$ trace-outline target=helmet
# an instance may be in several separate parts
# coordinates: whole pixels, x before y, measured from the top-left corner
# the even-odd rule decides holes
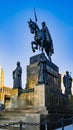
[[[42,25],[46,25],[45,20],[44,22],[43,20]]]

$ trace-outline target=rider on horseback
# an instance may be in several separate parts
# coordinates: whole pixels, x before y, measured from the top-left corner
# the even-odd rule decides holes
[[[34,53],[37,48],[38,50],[38,45],[40,47],[42,52],[43,52],[43,48],[44,49],[47,55],[49,60],[51,61],[51,56],[54,52],[52,40],[48,29],[45,23],[46,22],[42,22],[42,29],[40,30],[37,24],[35,23],[37,22],[35,22],[30,19],[30,21],[28,21],[29,27],[32,34],[34,34],[34,41],[31,42],[31,46]]]
[[[51,46],[50,50],[51,48],[50,53],[51,51],[50,56],[53,52],[54,53],[53,45],[51,35],[50,35],[48,27],[46,25],[45,21],[42,22],[42,27],[41,31],[43,32],[46,42],[49,43],[50,48]]]
[[[49,41],[52,42],[52,38],[51,37],[48,29],[45,22],[43,20],[42,25],[42,29],[41,30],[45,36],[45,39],[48,43]]]

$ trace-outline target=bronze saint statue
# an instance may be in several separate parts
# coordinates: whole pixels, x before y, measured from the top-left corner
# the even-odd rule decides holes
[[[49,82],[47,70],[47,58],[46,58],[44,53],[42,53],[38,63],[39,68],[38,77],[38,82],[39,84],[46,83],[44,84],[49,84]]]
[[[13,72],[13,88],[17,88],[22,89],[22,87],[21,77],[22,73],[22,69],[20,65],[20,62],[17,62],[17,66],[15,70]]]
[[[35,52],[36,48],[37,50],[38,48],[39,47],[43,53],[44,49],[47,55],[49,60],[51,61],[51,57],[54,52],[54,50],[52,40],[48,29],[45,22],[42,22],[42,29],[39,29],[39,28],[36,22],[32,21],[32,20],[31,18],[29,22],[28,20],[29,27],[32,34],[34,34],[34,41],[31,42],[31,44],[33,52]]]
[[[63,78],[63,81],[65,89],[65,93],[67,94],[71,94],[72,81],[72,77],[70,75],[68,71],[66,71],[66,73]]]

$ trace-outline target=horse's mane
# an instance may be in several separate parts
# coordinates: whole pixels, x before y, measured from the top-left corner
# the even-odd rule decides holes
[[[33,22],[38,30],[39,30],[39,28],[37,24],[38,23]]]

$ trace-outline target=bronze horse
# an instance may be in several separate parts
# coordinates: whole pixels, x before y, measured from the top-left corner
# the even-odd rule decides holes
[[[32,51],[35,52],[36,49],[38,49],[38,46],[40,48],[43,53],[43,51],[44,49],[46,53],[50,61],[51,61],[51,57],[54,52],[52,40],[51,38],[49,41],[47,41],[45,36],[43,32],[41,31],[36,23],[30,19],[30,21],[28,21],[29,27],[32,34],[36,34],[34,36],[34,41],[31,42]]]

